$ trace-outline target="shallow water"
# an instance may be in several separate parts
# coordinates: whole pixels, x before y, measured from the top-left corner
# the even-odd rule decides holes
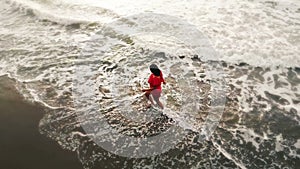
[[[52,109],[40,122],[40,132],[58,142],[63,148],[76,151],[84,168],[170,168],[296,168],[299,163],[299,125],[300,97],[299,52],[300,6],[298,1],[226,1],[222,2],[208,1],[117,1],[86,2],[74,1],[30,1],[9,0],[1,2],[0,61],[0,74],[7,74],[18,81],[17,87],[27,99],[37,101]],[[124,135],[137,138],[158,135],[173,126],[184,133],[183,137],[178,133],[179,142],[166,151],[153,157],[137,158],[129,158],[118,156],[97,145],[97,141],[116,141],[103,136],[109,125]],[[164,87],[162,99],[167,108],[162,112],[147,112],[140,88],[147,87],[148,67],[151,61],[157,63],[162,70],[168,83]],[[168,146],[169,142],[160,139],[161,146]],[[219,74],[219,79],[214,78],[213,69]],[[127,150],[125,146],[116,149],[116,151]]]

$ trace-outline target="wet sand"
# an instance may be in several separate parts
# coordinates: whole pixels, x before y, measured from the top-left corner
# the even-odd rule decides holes
[[[45,112],[44,108],[39,105],[26,102],[24,100],[16,90],[14,86],[14,81],[6,77],[0,77],[0,131],[1,135],[0,140],[0,168],[3,169],[81,169],[83,168],[79,161],[75,152],[64,150],[54,141],[40,134],[38,129],[38,125]]]

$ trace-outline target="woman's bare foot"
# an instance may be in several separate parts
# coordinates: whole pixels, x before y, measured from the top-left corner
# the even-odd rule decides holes
[[[150,108],[152,105],[153,104],[147,104],[146,108]]]

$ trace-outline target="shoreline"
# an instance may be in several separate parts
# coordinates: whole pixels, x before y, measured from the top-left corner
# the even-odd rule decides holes
[[[1,134],[0,145],[1,152],[0,159],[0,168],[19,169],[62,169],[82,169],[83,167],[77,157],[76,153],[71,151],[62,149],[55,141],[39,133],[39,127],[38,129],[39,122],[45,113],[45,108],[38,104],[26,102],[18,92],[15,87],[15,81],[5,76],[0,76],[0,130]]]

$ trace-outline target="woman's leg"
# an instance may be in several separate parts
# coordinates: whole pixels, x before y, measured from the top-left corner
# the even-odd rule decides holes
[[[159,99],[161,95],[161,90],[153,90],[151,93],[155,101],[159,106],[162,110],[164,107],[162,103],[161,103]]]
[[[152,91],[147,91],[145,94],[146,97],[149,101],[150,99],[151,104],[154,105],[154,103],[152,97],[150,96],[151,92]]]
[[[159,97],[154,97],[154,99],[158,105],[159,105],[161,109],[164,109],[164,107],[162,103],[160,102]]]

